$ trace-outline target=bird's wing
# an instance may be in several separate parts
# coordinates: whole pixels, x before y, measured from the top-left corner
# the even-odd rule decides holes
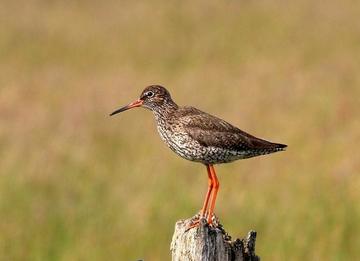
[[[239,150],[256,149],[273,148],[275,144],[255,137],[241,130],[227,122],[221,119],[191,107],[187,107],[181,118],[186,132],[194,139],[204,146],[211,147],[209,146],[216,147],[232,150]]]

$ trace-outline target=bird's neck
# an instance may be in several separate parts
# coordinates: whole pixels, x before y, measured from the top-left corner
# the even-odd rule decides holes
[[[153,112],[157,121],[168,118],[171,115],[179,108],[177,104],[171,100],[165,103],[161,106],[158,106],[155,110],[154,108]]]

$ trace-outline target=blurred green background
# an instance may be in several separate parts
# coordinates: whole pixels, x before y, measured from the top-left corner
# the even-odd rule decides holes
[[[190,217],[200,209],[207,185],[206,170],[202,165],[183,160],[168,149],[157,134],[152,113],[141,109],[133,110],[112,118],[107,115],[115,109],[137,98],[145,86],[157,83],[167,87],[178,104],[195,106],[222,118],[257,136],[290,145],[287,152],[221,165],[217,169],[221,185],[216,211],[225,227],[233,237],[243,236],[251,229],[258,231],[257,252],[264,260],[357,260],[360,256],[360,158],[356,148],[360,143],[360,44],[359,1],[278,1],[128,1],[18,1],[2,0],[0,7],[0,260],[170,260],[169,246],[175,223],[178,219]]]

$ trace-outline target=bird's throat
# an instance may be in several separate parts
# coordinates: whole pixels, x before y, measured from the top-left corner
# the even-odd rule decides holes
[[[159,106],[153,109],[153,112],[157,120],[164,119],[170,117],[174,112],[178,110],[179,107],[178,106],[175,102],[171,101],[169,101],[160,106]]]

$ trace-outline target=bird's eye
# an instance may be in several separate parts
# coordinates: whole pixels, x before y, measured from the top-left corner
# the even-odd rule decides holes
[[[151,97],[155,95],[154,94],[152,91],[148,91],[146,94],[147,97]]]

